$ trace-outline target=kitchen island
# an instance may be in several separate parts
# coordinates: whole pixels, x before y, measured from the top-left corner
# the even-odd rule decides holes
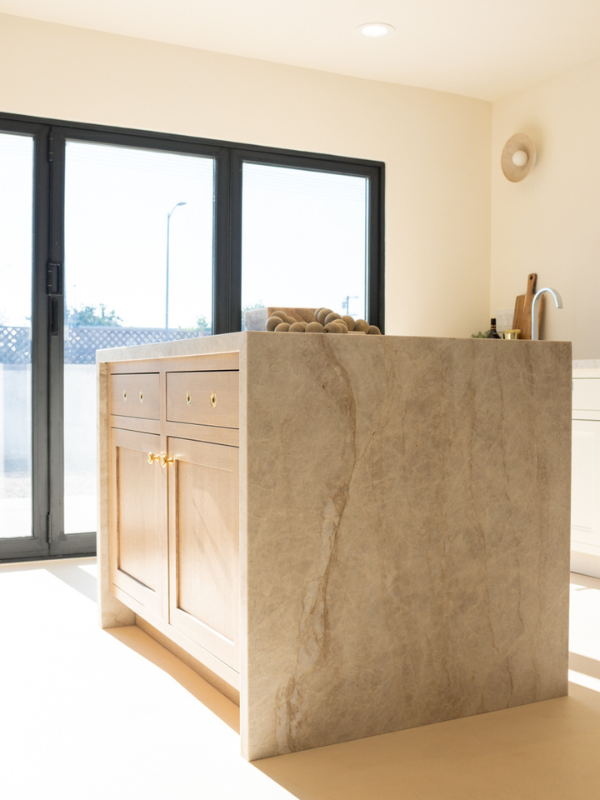
[[[241,753],[251,760],[557,697],[567,693],[570,496],[571,356],[570,343],[249,332],[98,352],[100,473],[99,572],[102,627],[137,624],[193,661],[199,671],[240,704]]]

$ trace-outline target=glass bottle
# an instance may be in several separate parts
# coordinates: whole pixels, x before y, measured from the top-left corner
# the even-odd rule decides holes
[[[496,318],[491,318],[491,326],[485,335],[485,338],[500,339],[502,338],[498,333],[496,329]]]

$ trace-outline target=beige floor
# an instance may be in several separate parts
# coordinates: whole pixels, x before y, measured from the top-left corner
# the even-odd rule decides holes
[[[96,625],[95,562],[86,560],[0,566],[0,797],[4,800],[130,800],[163,798],[171,800],[272,800],[284,798],[307,800],[571,800],[600,798],[600,580],[572,575],[571,676],[570,697],[248,764],[239,757],[238,709],[136,628],[102,631]]]

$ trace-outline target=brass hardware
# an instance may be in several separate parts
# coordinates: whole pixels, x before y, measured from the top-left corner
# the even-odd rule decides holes
[[[123,398],[125,402],[127,399],[127,392],[125,389],[123,392]]]
[[[154,461],[158,461],[160,460],[160,456],[152,453],[153,452],[149,452],[147,458],[148,462],[150,465],[154,463]]]
[[[166,468],[168,463],[169,464],[173,464],[174,463],[174,459],[172,457],[168,457],[164,454],[160,456],[160,461],[161,467]]]
[[[143,402],[143,392],[141,391],[140,390],[139,395],[140,402]]]
[[[210,397],[210,402],[212,407],[215,408],[217,404],[217,397],[216,393],[213,392]]]
[[[190,405],[192,400],[190,391],[187,391],[186,394],[186,401],[188,405]]]

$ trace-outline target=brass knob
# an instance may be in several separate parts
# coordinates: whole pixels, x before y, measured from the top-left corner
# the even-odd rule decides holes
[[[215,408],[217,404],[217,397],[216,393],[213,392],[210,397],[210,402],[212,407]]]
[[[123,398],[125,402],[127,399],[127,392],[125,389],[123,392]]]
[[[172,464],[174,463],[174,459],[172,457],[168,457],[164,454],[160,456],[160,461],[161,467],[166,468],[168,464]]]
[[[147,458],[149,464],[152,465],[155,461],[159,461],[160,460],[160,456],[152,453],[153,452],[149,452]]]
[[[190,405],[192,401],[191,393],[192,392],[188,391],[186,393],[186,401],[188,405]]]
[[[141,391],[140,390],[139,395],[140,402],[143,402],[143,392]]]

